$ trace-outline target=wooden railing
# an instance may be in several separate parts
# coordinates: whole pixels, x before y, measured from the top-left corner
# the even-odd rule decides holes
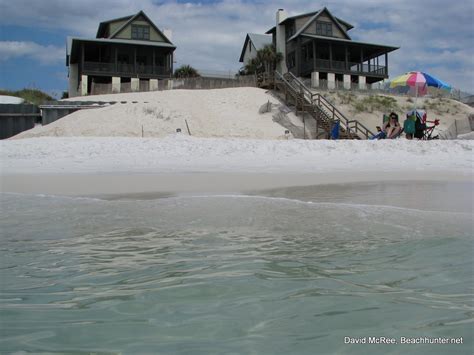
[[[117,65],[114,63],[90,62],[84,62],[84,71],[100,73],[115,74],[113,73],[133,75],[135,74],[150,75],[171,75],[171,69],[164,66],[157,66],[138,64],[137,65],[125,63],[117,63]]]
[[[369,129],[357,120],[350,120],[343,114],[323,96],[319,93],[315,93],[305,86],[303,82],[290,72],[284,75],[278,72],[275,72],[275,79],[283,83],[288,89],[292,91],[295,97],[302,99],[304,101],[302,105],[307,104],[321,115],[323,115],[327,124],[332,127],[334,123],[339,122],[341,127],[349,138],[363,138],[368,139],[374,135]]]
[[[340,72],[345,72],[357,74],[363,73],[366,74],[379,75],[383,76],[387,75],[387,66],[371,65],[352,62],[348,62],[346,67],[346,62],[342,61],[321,59],[316,59],[314,62],[312,58],[311,60],[307,61],[302,61],[301,65],[301,69],[303,72],[309,70],[313,71],[317,69],[334,70]]]

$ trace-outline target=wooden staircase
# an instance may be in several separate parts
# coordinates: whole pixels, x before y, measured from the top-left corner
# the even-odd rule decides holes
[[[357,120],[349,120],[333,105],[323,96],[318,93],[314,93],[304,85],[304,83],[291,73],[283,75],[276,71],[272,80],[266,77],[265,82],[267,85],[271,81],[274,89],[278,96],[289,106],[293,106],[297,115],[301,113],[310,115],[316,122],[316,138],[324,137],[329,139],[331,136],[331,131],[335,124],[339,122],[339,139],[367,139],[374,135],[370,130]]]

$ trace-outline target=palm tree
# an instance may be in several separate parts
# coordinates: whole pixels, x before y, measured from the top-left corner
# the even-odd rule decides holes
[[[261,49],[257,51],[257,54],[255,58],[251,59],[245,68],[248,74],[259,74],[264,72],[271,73],[276,70],[276,66],[283,58],[282,53],[276,51],[275,47],[272,45],[267,45]]]
[[[175,70],[174,75],[175,78],[189,78],[200,77],[200,75],[196,69],[189,65],[182,65],[181,67]]]

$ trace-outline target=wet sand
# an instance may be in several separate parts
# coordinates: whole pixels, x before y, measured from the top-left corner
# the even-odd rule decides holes
[[[415,172],[382,173],[378,172],[328,173],[293,174],[289,173],[194,173],[140,174],[32,174],[0,175],[1,187],[1,192],[35,194],[43,194],[75,196],[109,195],[112,199],[113,196],[134,195],[144,198],[148,196],[157,197],[175,193],[238,193],[259,190],[290,187],[363,182],[392,181],[438,181],[473,182],[473,174],[464,174],[445,172],[433,172],[413,171]]]

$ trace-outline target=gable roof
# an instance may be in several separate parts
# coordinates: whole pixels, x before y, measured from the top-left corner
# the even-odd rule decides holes
[[[288,39],[288,42],[296,38],[308,28],[312,22],[314,22],[321,14],[325,12],[330,18],[339,28],[346,37],[346,39],[351,40],[350,36],[347,33],[347,32],[341,25],[334,17],[326,7],[325,7],[319,11],[312,17],[308,21],[305,25],[301,27],[299,31],[294,34],[293,36]]]
[[[253,45],[257,51],[263,48],[267,45],[273,44],[272,43],[272,36],[268,35],[255,34],[253,33],[248,33],[242,50],[240,58],[240,62],[243,62],[246,49],[249,41],[251,41]]]
[[[172,44],[172,42],[165,36],[163,32],[158,29],[158,28],[143,11],[139,11],[138,13],[133,16],[113,33],[108,38],[112,39],[117,35],[125,28],[140,16],[143,16],[148,23],[164,38],[167,43]]]
[[[316,11],[289,17],[282,21],[281,24],[283,24],[291,20],[295,20],[302,17],[313,16],[319,13],[324,9]],[[347,27],[347,32],[355,27],[351,24],[337,17],[330,15],[340,24],[342,24]],[[273,27],[267,31],[266,34],[270,34],[275,31],[276,27]]]
[[[107,25],[108,25],[113,22],[128,20],[133,17],[133,15],[129,15],[129,16],[122,17],[113,19],[106,21],[101,22],[99,25],[98,30],[96,36],[96,38],[101,38],[102,34],[105,32]]]

